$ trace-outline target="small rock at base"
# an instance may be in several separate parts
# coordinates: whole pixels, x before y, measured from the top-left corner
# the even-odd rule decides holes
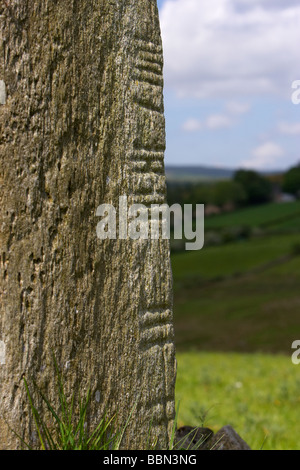
[[[220,429],[209,441],[209,449],[212,450],[251,450],[247,443],[241,438],[231,426],[227,425]]]

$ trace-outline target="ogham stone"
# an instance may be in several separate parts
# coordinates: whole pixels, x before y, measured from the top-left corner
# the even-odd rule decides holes
[[[105,203],[118,207],[120,196],[127,196],[128,204],[143,203],[148,211],[151,205],[167,202],[164,168],[165,130],[163,102],[163,58],[156,0],[28,0],[8,0],[0,5],[1,24],[0,105],[1,124],[0,203],[1,243],[0,308],[0,447],[6,449],[20,448],[20,442],[9,430],[5,421],[27,441],[34,444],[36,434],[22,378],[33,379],[56,406],[58,398],[52,355],[53,351],[64,376],[67,395],[84,396],[90,386],[92,394],[88,425],[93,430],[105,412],[117,415],[119,424],[123,425],[134,410],[122,444],[125,449],[143,449],[148,441],[149,426],[152,441],[162,448],[168,445],[174,418],[175,359],[172,318],[172,283],[168,240],[98,239],[96,231],[98,206]]]

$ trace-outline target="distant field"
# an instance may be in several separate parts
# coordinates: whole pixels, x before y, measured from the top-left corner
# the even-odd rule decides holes
[[[230,424],[250,446],[254,450],[260,450],[263,445],[263,450],[300,450],[299,434],[300,404],[300,367],[292,364],[290,357],[278,355],[256,354],[244,354],[195,352],[177,353],[178,369],[176,391],[176,400],[179,404],[179,425],[199,426],[203,425],[209,427],[215,432],[225,425]]]
[[[254,238],[250,240],[237,242],[217,247],[204,247],[202,250],[196,251],[183,252],[172,256],[172,266],[175,285],[176,286],[182,283],[185,285],[189,284],[189,280],[211,280],[226,276],[237,275],[263,265],[282,256],[291,252],[293,246],[300,242],[300,234],[293,234],[291,235],[282,235]]]
[[[299,235],[283,235],[275,237],[253,240],[231,244],[221,247],[212,247],[196,252],[185,253],[172,256],[172,265],[174,280],[174,304],[176,343],[179,350],[194,349],[211,351],[272,352],[289,353],[292,341],[300,337],[300,257],[290,258],[293,244],[299,243]]]
[[[289,231],[296,231],[300,232],[300,215],[295,215],[295,216],[288,219],[276,222],[274,222],[270,228],[274,231],[286,232]]]
[[[241,226],[243,225],[251,227],[283,227],[286,225],[290,225],[295,228],[295,227],[300,229],[300,201],[292,203],[280,203],[282,204],[275,203],[265,204],[261,206],[250,207],[229,213],[207,218],[205,220],[205,227],[207,230],[212,229],[218,229],[235,226]]]

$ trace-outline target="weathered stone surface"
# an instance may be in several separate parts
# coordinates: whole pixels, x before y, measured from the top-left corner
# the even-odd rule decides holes
[[[220,429],[209,441],[209,449],[212,450],[251,450],[247,443],[241,438],[231,426],[227,425]]]
[[[0,177],[1,270],[0,279],[0,332],[1,350],[0,373],[0,447],[8,449],[16,448],[19,442],[6,426],[4,419],[29,441],[34,428],[22,380],[23,375],[33,377],[54,403],[57,397],[52,356],[53,350],[65,375],[68,394],[83,392],[91,385],[92,399],[91,426],[97,424],[105,408],[112,413],[117,411],[120,423],[125,422],[133,405],[138,403],[125,437],[125,447],[138,449],[144,446],[152,417],[152,433],[161,448],[167,444],[173,423],[175,366],[172,318],[171,276],[168,240],[99,240],[96,235],[96,208],[103,203],[118,205],[118,196],[127,195],[130,202],[155,203],[165,202],[165,182],[163,160],[165,145],[165,130],[163,108],[162,50],[156,0],[29,0],[8,0],[0,4],[1,32]]]

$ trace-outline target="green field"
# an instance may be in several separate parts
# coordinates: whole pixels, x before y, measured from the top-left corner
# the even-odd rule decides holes
[[[253,450],[300,450],[299,436],[300,400],[299,390],[300,386],[300,367],[292,364],[290,357],[278,355],[190,352],[177,354],[178,368],[176,392],[176,399],[179,404],[179,416],[178,425],[207,426],[215,432],[225,425],[230,424]]]
[[[238,244],[230,244],[223,247],[212,247],[196,252],[174,255],[172,261],[174,280],[174,303],[176,338],[177,347],[184,350],[192,348],[217,351],[233,351],[254,352],[259,351],[288,353],[292,339],[300,338],[300,296],[299,292],[300,278],[300,256],[290,256],[292,248],[299,239],[298,234],[246,241]]]
[[[243,225],[250,227],[266,227],[270,228],[280,226],[284,226],[285,223],[291,223],[292,220],[295,227],[295,221],[298,229],[300,229],[300,201],[290,203],[272,203],[254,207],[245,208],[231,213],[223,214],[208,218],[205,221],[205,226],[207,230],[224,228]]]
[[[172,255],[172,265],[175,287],[181,283],[188,283],[190,281],[212,280],[226,276],[245,273],[256,267],[262,266],[267,263],[290,253],[293,247],[300,242],[300,238],[299,234],[292,234],[290,235],[284,235],[254,238],[250,240],[237,242],[221,246],[204,248],[199,251],[193,251],[180,253]]]
[[[300,207],[297,203],[284,205],[268,205],[242,211],[243,219],[238,218],[238,213],[215,217],[218,227],[231,227],[238,222],[245,221],[248,212],[248,223],[258,227],[263,225],[284,227],[280,234],[251,238],[219,246],[204,247],[201,251],[172,254],[172,265],[174,281],[174,316],[178,366],[177,399],[181,401],[179,418],[182,425],[201,425],[201,415],[211,408],[208,425],[215,430],[230,423],[253,448],[260,448],[266,435],[265,449],[300,449],[297,439],[300,414],[296,412],[299,405],[300,366],[293,365],[291,361],[291,343],[300,337],[300,256],[295,248],[300,242],[299,217],[297,213]],[[287,224],[293,222],[294,233],[287,233]]]

